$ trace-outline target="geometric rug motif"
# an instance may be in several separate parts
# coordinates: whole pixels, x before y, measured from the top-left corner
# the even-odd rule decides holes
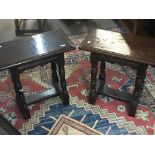
[[[58,119],[51,129],[51,130],[48,129],[43,126],[41,127],[43,128],[48,131],[49,131],[48,135],[99,135],[102,133],[95,131],[97,130],[94,130],[88,126],[80,122],[75,120],[76,119],[72,119],[64,115],[60,115]],[[51,117],[51,119],[56,119],[52,117]]]
[[[61,103],[49,105],[49,110],[45,112],[45,116],[42,116],[39,121],[39,123],[32,125],[34,126],[29,126],[30,122],[24,124],[24,128],[19,131],[23,134],[42,135],[50,134],[48,135],[57,134],[61,134],[65,135],[72,134],[87,134],[87,135],[91,134],[99,135],[97,134],[114,135],[128,135],[126,134],[134,135],[146,135],[147,133],[144,127],[140,126],[136,127],[133,122],[126,122],[124,118],[119,117],[119,118],[113,113],[108,113],[107,109],[102,109],[101,110],[99,106],[93,106],[81,101],[80,100],[79,102],[77,97],[71,97],[71,105],[69,106],[65,106]]]

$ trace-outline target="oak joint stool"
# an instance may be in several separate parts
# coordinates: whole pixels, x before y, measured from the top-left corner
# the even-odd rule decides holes
[[[91,79],[89,96],[88,101],[91,104],[95,104],[97,95],[106,95],[124,101],[129,102],[128,106],[128,115],[134,117],[136,112],[137,106],[141,96],[143,90],[145,77],[146,77],[146,73],[148,65],[155,66],[155,39],[151,38],[144,37],[132,35],[122,34],[123,33],[114,32],[98,29],[93,29],[84,40],[80,45],[79,49],[89,51],[92,53],[90,58],[91,64]],[[106,65],[105,64],[106,61],[112,63],[117,63],[123,65],[129,66],[137,71],[137,76],[135,80],[135,86],[133,94],[128,93],[117,90],[112,89],[105,85],[106,78],[105,69]],[[100,73],[97,81],[97,67],[99,61],[101,62],[100,67]]]
[[[50,97],[54,97],[60,95],[62,101],[65,105],[69,104],[69,96],[67,90],[65,75],[64,64],[65,63],[64,58],[64,52],[66,52],[75,49],[74,45],[71,42],[67,36],[61,31],[57,30],[52,30],[54,31],[51,31],[23,38],[19,40],[15,40],[3,43],[0,44],[0,70],[9,69],[14,87],[16,95],[16,102],[22,115],[26,119],[30,118],[30,113],[28,107],[30,105],[39,101],[46,99]],[[25,70],[32,69],[38,66],[42,66],[46,64],[51,62],[52,76],[52,81],[54,88],[32,95],[28,96],[24,96],[24,95],[20,78],[20,73],[24,72]],[[57,73],[57,69],[58,67],[58,71]]]

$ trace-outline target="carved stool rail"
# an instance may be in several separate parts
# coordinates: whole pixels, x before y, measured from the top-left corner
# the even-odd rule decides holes
[[[91,57],[90,59],[92,67],[91,70],[91,78],[89,98],[88,100],[90,104],[95,104],[97,96],[97,94],[102,94],[107,95],[118,99],[131,103],[127,105],[130,107],[128,109],[128,115],[131,116],[135,116],[137,105],[139,101],[141,94],[143,90],[144,82],[144,80],[146,76],[146,72],[148,65],[152,65],[155,66],[155,39],[123,34],[116,32],[107,31],[99,29],[93,30],[92,30],[81,44],[79,48],[79,49],[89,51],[91,52]],[[133,93],[133,94],[126,93],[115,90],[106,86],[105,83],[106,76],[105,71],[105,61],[112,63],[117,63],[121,65],[125,65],[129,66],[137,71],[137,76],[135,82],[135,87]],[[100,70],[100,74],[97,81],[97,66],[99,61],[101,61]]]
[[[62,100],[64,104],[69,104],[69,98],[66,86],[65,74],[64,65],[64,52],[69,51],[75,49],[74,45],[71,42],[65,34],[61,31],[55,30],[56,31],[51,31],[32,36],[23,38],[23,39],[11,41],[3,43],[0,44],[0,70],[7,69],[9,69],[14,87],[16,95],[16,102],[24,118],[26,119],[30,118],[30,114],[27,106],[38,101],[43,100],[50,97],[54,97],[60,95]],[[52,75],[52,81],[54,88],[45,91],[34,95],[28,96],[25,97],[23,91],[20,79],[20,73],[28,69],[31,69],[35,67],[40,66],[47,64],[47,63],[51,63]],[[57,67],[59,72],[57,74]],[[58,79],[58,75],[59,73],[59,77]]]

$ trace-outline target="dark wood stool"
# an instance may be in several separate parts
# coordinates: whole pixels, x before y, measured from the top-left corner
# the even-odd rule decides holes
[[[80,46],[79,49],[85,50],[91,52],[91,57],[90,59],[92,67],[91,70],[91,78],[89,98],[88,100],[90,104],[95,104],[96,100],[98,94],[102,94],[110,96],[130,103],[129,106],[128,111],[128,115],[131,116],[135,116],[137,105],[139,101],[140,97],[142,93],[144,84],[144,80],[146,76],[146,72],[148,65],[155,65],[155,39],[123,34],[115,32],[107,31],[99,29],[95,30],[92,30],[85,39]],[[117,63],[122,65],[126,65],[131,67],[137,71],[137,76],[135,82],[135,87],[132,95],[128,93],[118,91],[108,87],[105,84],[106,75],[105,74],[105,61],[107,61],[111,63]],[[97,81],[97,66],[99,61],[101,61],[100,70],[100,74]]]
[[[29,19],[16,19],[14,20],[15,26],[15,32],[16,36],[21,36],[27,34],[41,33],[46,31],[46,30],[45,26],[46,28],[47,19],[37,19],[38,26],[38,30],[37,28],[35,29],[28,29],[22,28],[22,25],[24,25],[24,21],[25,22]]]
[[[40,101],[50,97],[54,97],[60,95],[63,103],[67,105],[68,103],[69,105],[69,96],[67,90],[65,77],[64,62],[64,52],[75,49],[74,45],[71,42],[65,34],[61,31],[55,30],[56,31],[51,31],[32,36],[23,38],[23,39],[11,41],[3,43],[0,44],[0,70],[7,69],[9,69],[14,87],[16,95],[16,101],[21,112],[24,118],[26,119],[30,118],[30,114],[27,106],[38,101]],[[35,67],[40,66],[47,64],[47,63],[51,63],[53,85],[55,88],[33,95],[25,97],[23,91],[20,79],[20,73],[21,73],[26,70],[31,69]],[[59,71],[57,74],[57,66]],[[58,79],[58,75],[59,73],[59,77]]]

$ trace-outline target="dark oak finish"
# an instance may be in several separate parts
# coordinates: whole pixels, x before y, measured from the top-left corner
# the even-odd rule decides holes
[[[53,30],[55,31],[51,31],[23,38],[22,38],[19,40],[15,40],[3,43],[0,43],[0,69],[6,69],[14,66],[21,65],[25,63],[27,63],[26,65],[36,60],[57,54],[74,49],[73,45],[66,35],[61,31]]]
[[[99,30],[95,30],[91,31],[84,41],[82,43],[80,46],[81,46],[81,48],[86,50],[96,52],[100,54],[103,54],[107,56],[111,56],[117,58],[121,58],[126,60],[130,60],[134,62],[140,62],[146,64],[155,65],[155,51],[155,39],[147,37],[129,35],[116,32],[107,31],[98,29]]]
[[[62,93],[60,89],[58,90],[54,88],[50,89],[49,89],[45,91],[32,95],[27,96],[25,97],[26,105],[30,105],[36,102],[44,100],[49,98],[54,97],[61,95],[61,93]]]
[[[16,94],[16,102],[21,112],[25,119],[31,118],[30,117],[30,113],[26,104],[25,98],[24,94],[22,90],[22,85],[20,81],[20,75],[18,71],[18,68],[17,70],[14,66],[14,68],[10,68],[10,72],[13,84],[14,85],[14,89]]]
[[[92,67],[91,68],[91,78],[90,89],[89,96],[89,100],[88,100],[90,104],[94,104],[96,100],[98,88],[96,91],[96,83],[97,69],[98,62],[96,58],[95,60],[94,57],[97,57],[96,54],[92,53],[90,59]]]
[[[86,50],[91,52],[91,63],[92,67],[91,72],[91,84],[89,98],[89,103],[94,104],[95,104],[96,100],[97,94],[105,94],[125,101],[130,102],[129,107],[129,113],[128,111],[129,116],[134,116],[136,111],[137,105],[139,101],[140,96],[142,92],[144,84],[144,80],[146,76],[146,72],[148,65],[152,65],[155,66],[155,39],[145,37],[130,35],[123,34],[116,32],[107,31],[99,29],[93,29],[88,35],[82,43],[79,48],[79,49]],[[133,69],[137,70],[137,77],[135,83],[135,88],[133,94],[127,94],[110,89],[105,86],[105,77],[106,79],[105,70],[105,61],[107,61],[111,63],[117,63],[121,65],[127,65],[133,68]],[[99,61],[101,61],[99,80],[96,82],[97,77],[96,76],[97,70],[97,66]]]
[[[28,105],[38,101],[43,100],[47,98],[52,97],[59,95],[61,95],[62,100],[65,105],[70,103],[69,102],[69,97],[66,86],[65,74],[64,65],[64,52],[75,49],[74,45],[71,42],[65,34],[61,31],[55,30],[56,31],[51,31],[28,37],[18,40],[10,41],[5,43],[1,43],[0,46],[0,70],[5,69],[9,69],[11,74],[12,80],[16,94],[16,98],[17,104],[24,118],[26,119],[30,118],[30,114],[28,109]],[[28,69],[31,69],[37,66],[42,66],[46,64],[51,62],[52,76],[52,81],[53,85],[55,88],[33,95],[29,96],[25,98],[20,80],[20,73]],[[57,69],[59,72],[60,81],[59,81]]]
[[[64,60],[64,55],[60,54],[62,55],[59,55],[59,61],[57,61],[59,73],[60,79],[60,85],[62,90],[62,94],[61,97],[64,104],[67,105],[69,104],[69,96],[67,92],[67,90],[65,76],[64,63],[65,63]]]

